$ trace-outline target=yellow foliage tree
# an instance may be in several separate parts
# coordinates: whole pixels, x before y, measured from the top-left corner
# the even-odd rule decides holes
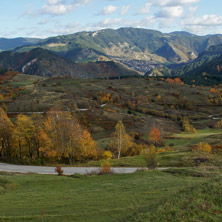
[[[1,140],[0,147],[0,157],[3,158],[10,158],[11,156],[11,144],[13,137],[14,127],[12,123],[5,112],[1,107],[0,109],[0,142]]]
[[[222,129],[222,119],[218,121],[217,122],[215,125],[216,128],[221,129]]]
[[[34,142],[37,136],[37,134],[35,126],[31,118],[25,115],[21,114],[20,113],[17,117],[16,122],[16,136],[18,143],[20,160],[22,157],[22,155],[27,156],[31,159],[33,158],[34,150],[35,152],[35,146]]]
[[[206,143],[204,143],[200,142],[197,146],[197,151],[200,151],[210,153],[212,152],[212,146],[210,144]]]
[[[112,157],[112,152],[110,151],[104,151],[103,155],[101,156],[106,160],[110,160]]]
[[[122,156],[126,156],[129,149],[131,147],[135,145],[133,142],[131,137],[127,134],[124,126],[122,122],[123,121],[119,121],[115,127],[115,131],[109,144],[109,149],[115,154],[116,154],[118,159]]]
[[[190,133],[196,133],[196,129],[191,125],[188,117],[184,117],[181,122],[182,122],[182,127],[185,132]]]

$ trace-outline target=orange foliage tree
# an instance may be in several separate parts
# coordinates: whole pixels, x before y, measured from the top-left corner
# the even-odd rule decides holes
[[[148,136],[149,141],[155,145],[156,146],[163,141],[162,140],[162,139],[160,131],[157,127],[153,127],[150,133],[149,134],[149,138]]]

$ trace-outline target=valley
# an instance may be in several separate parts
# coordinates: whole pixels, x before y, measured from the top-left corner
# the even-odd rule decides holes
[[[134,28],[121,28],[116,30],[108,29],[92,32],[82,32],[43,39],[28,39],[4,45],[0,54],[0,186],[0,221],[110,221],[148,222],[153,221],[221,221],[222,209],[221,195],[222,137],[222,49],[222,35],[199,36],[184,32],[163,33],[153,30]]]

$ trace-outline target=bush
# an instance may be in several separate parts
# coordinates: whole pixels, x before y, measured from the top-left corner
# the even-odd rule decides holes
[[[209,153],[213,152],[212,151],[212,146],[210,144],[206,143],[203,143],[201,142],[197,145],[196,150],[199,151]]]
[[[62,176],[63,175],[63,171],[61,166],[57,166],[55,169],[55,172],[59,175],[57,176]]]
[[[150,169],[155,169],[157,166],[157,156],[156,147],[153,145],[151,145],[149,149],[146,152],[144,158],[146,162],[147,167]]]
[[[111,164],[109,160],[106,160],[101,162],[101,167],[100,174],[111,174],[112,173],[111,170]]]

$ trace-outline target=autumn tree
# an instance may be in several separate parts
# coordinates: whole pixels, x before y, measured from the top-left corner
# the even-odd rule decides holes
[[[150,133],[149,134],[148,140],[153,144],[156,146],[161,143],[162,143],[162,139],[160,131],[157,127],[153,127]]]
[[[109,149],[115,154],[116,154],[118,159],[122,156],[120,155],[126,156],[127,154],[128,149],[134,145],[134,144],[131,137],[127,134],[124,126],[122,122],[123,121],[119,121],[115,127],[115,131],[112,136],[112,138],[109,144]]]
[[[0,157],[2,158],[6,157],[7,158],[11,157],[11,144],[14,131],[14,127],[11,121],[8,117],[4,110],[1,107],[0,109],[0,144]]]
[[[39,159],[40,158],[41,148],[45,147],[49,147],[48,146],[49,141],[44,130],[44,120],[42,116],[43,115],[37,114],[33,114],[31,117],[32,122],[34,126],[34,130],[32,139],[33,147],[36,153],[36,157]],[[43,155],[42,156],[43,158]]]
[[[215,128],[222,129],[222,119],[216,122],[218,123],[215,124]]]
[[[16,137],[18,142],[19,152],[19,154],[21,160],[23,153],[25,157],[27,152],[30,159],[34,158],[33,157],[34,151],[34,140],[37,135],[36,134],[36,129],[34,124],[31,118],[25,115],[21,114],[20,113],[17,117],[15,124],[16,124]]]
[[[184,117],[181,122],[182,123],[182,127],[185,132],[190,133],[196,133],[196,129],[192,126],[188,117]]]
[[[45,129],[48,136],[51,142],[51,149],[55,151],[59,160],[62,158],[68,159],[70,164],[76,161],[83,161],[96,158],[97,151],[96,150],[96,144],[87,130],[82,128],[79,123],[76,117],[69,112],[55,111],[48,112],[47,117],[45,123]]]

